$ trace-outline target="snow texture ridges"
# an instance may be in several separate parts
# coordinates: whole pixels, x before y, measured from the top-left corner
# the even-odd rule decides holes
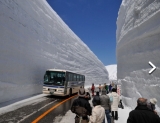
[[[57,69],[64,69],[73,71],[78,72],[86,76],[86,84],[106,82],[108,81],[108,74],[103,64],[97,57],[88,47],[87,45],[83,43],[79,37],[75,35],[73,31],[71,30],[48,4],[45,0],[6,0],[0,0],[0,35],[1,39],[0,44],[0,83],[0,103],[27,96],[35,94],[42,93],[43,77],[46,69],[54,68]]]
[[[131,106],[136,106],[136,101],[138,97],[144,97],[149,99],[155,97],[158,101],[157,103],[160,108],[160,105],[160,68],[160,14],[160,0],[123,0],[119,10],[119,14],[117,20],[117,29],[116,33],[117,43],[117,76],[119,81],[122,85],[122,94],[127,98],[126,103]],[[158,68],[150,76],[148,72],[152,68],[148,63],[150,61]]]

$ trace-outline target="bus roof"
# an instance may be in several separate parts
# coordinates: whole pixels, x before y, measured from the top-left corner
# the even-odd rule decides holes
[[[47,71],[58,71],[63,72],[67,72],[67,70],[59,69],[47,69]]]
[[[48,69],[45,71],[52,71],[65,72],[69,72],[78,74],[82,75],[82,74],[75,72],[67,70],[59,69]]]

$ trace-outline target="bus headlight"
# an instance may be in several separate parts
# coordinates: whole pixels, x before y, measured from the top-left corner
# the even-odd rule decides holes
[[[43,86],[43,90],[48,90],[48,88],[44,87]]]

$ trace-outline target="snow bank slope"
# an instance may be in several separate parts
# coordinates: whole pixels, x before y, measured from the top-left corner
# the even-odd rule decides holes
[[[109,80],[117,80],[117,65],[107,65],[109,66],[105,66],[108,72],[109,76]]]
[[[42,92],[43,77],[45,70],[50,68],[65,69],[74,71],[79,72],[86,75],[86,84],[94,83],[98,83],[108,80],[108,74],[105,67],[102,63],[97,57],[72,31],[51,8],[45,0],[9,0],[0,0],[0,38],[1,36],[0,46],[0,103],[8,101],[13,99],[35,94]]]
[[[117,22],[117,33],[116,31],[117,39],[117,75],[118,79],[122,79],[121,84],[122,82],[122,91],[123,95],[127,97],[126,103],[129,105],[136,105],[136,101],[138,97],[142,97],[151,98],[155,97],[158,101],[158,106],[160,106],[160,58],[160,4],[160,0],[123,0],[120,8],[118,17]],[[148,73],[151,67],[148,63],[150,61],[157,66],[157,70],[153,74],[149,75]]]

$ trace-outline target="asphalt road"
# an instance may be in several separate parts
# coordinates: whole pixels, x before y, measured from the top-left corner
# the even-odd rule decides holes
[[[76,95],[73,95],[73,98],[69,99],[68,98],[70,97],[61,97],[51,96],[47,96],[41,97],[45,99],[44,100],[40,102],[35,102],[33,103],[20,108],[13,111],[8,112],[4,114],[0,115],[0,123],[37,123],[55,123],[59,122],[68,110],[70,110],[71,105],[73,101],[76,97]]]

